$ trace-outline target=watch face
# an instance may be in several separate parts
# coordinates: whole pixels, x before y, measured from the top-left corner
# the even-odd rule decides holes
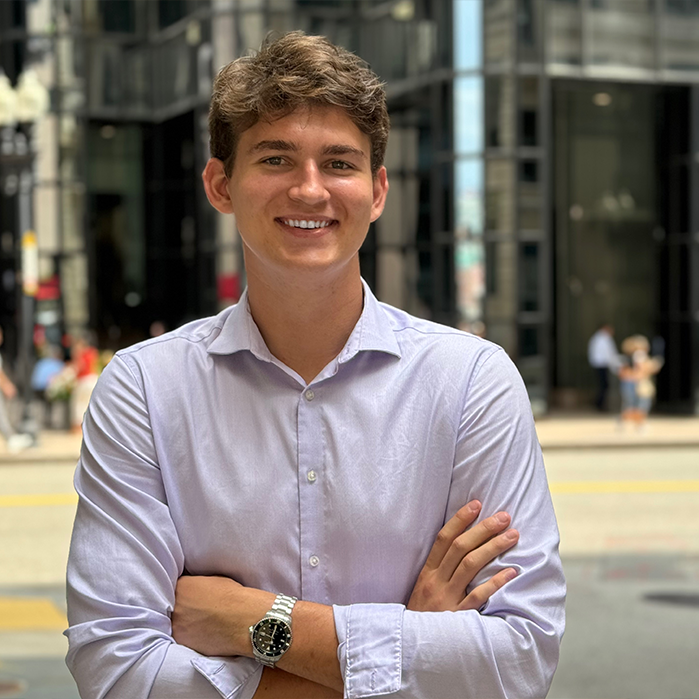
[[[282,620],[271,618],[267,618],[262,620],[255,625],[253,632],[253,641],[256,648],[261,654],[271,658],[278,657],[289,648],[291,641],[291,634],[290,627]]]

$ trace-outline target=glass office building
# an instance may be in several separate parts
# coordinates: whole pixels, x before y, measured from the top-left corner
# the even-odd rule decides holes
[[[218,215],[206,202],[199,175],[208,156],[207,109],[213,75],[219,67],[260,43],[267,32],[297,29],[324,35],[361,55],[386,82],[392,126],[387,159],[391,190],[384,216],[372,227],[361,253],[362,273],[381,299],[424,317],[483,333],[506,349],[521,369],[536,411],[590,404],[595,378],[586,361],[586,342],[601,321],[614,323],[617,339],[639,332],[665,341],[666,365],[658,379],[659,409],[699,413],[699,192],[697,188],[699,108],[699,0],[31,0],[0,2],[0,65],[13,82],[30,66],[51,91],[51,111],[28,132],[36,147],[33,218],[39,241],[43,288],[61,291],[38,302],[38,322],[55,322],[70,332],[91,327],[103,346],[118,347],[147,336],[153,320],[172,327],[235,301],[244,283],[240,244],[232,221]],[[11,328],[18,312],[19,235],[13,189],[0,186],[1,325]],[[3,181],[13,165],[5,159]]]
[[[658,378],[658,405],[662,410],[699,413],[699,53],[699,2],[689,0],[488,0],[483,3],[485,104],[485,178],[486,314],[493,338],[515,355],[533,397],[554,405],[573,406],[588,402],[594,382],[586,363],[586,341],[602,321],[614,324],[618,339],[640,332],[665,348],[666,365]]]

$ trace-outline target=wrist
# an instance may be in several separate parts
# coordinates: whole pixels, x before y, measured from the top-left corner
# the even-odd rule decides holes
[[[236,619],[231,625],[232,632],[231,637],[233,649],[232,655],[254,658],[253,650],[250,636],[249,627],[260,621],[273,605],[276,595],[267,591],[250,588],[244,588],[244,599],[237,597],[235,608],[237,612]]]
[[[297,601],[296,597],[281,594],[277,594],[271,607],[259,621],[249,627],[250,640],[254,658],[262,664],[273,668],[290,648],[293,636],[292,629],[292,617],[293,609]]]

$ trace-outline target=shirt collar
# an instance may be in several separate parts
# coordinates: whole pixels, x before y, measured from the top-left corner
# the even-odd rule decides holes
[[[362,313],[338,359],[341,364],[351,360],[359,351],[376,351],[391,354],[400,358],[401,354],[389,317],[366,283],[362,278],[364,293],[364,305]],[[243,350],[247,350],[260,359],[266,361],[273,361],[273,357],[266,345],[250,313],[247,288],[246,287],[237,304],[230,308],[224,319],[220,332],[208,347],[208,353],[221,355],[232,354]]]

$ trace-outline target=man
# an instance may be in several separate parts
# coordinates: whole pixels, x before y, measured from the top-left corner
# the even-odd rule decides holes
[[[558,535],[528,401],[519,375],[501,349],[472,335],[418,319],[378,302],[360,278],[358,252],[370,225],[382,212],[388,188],[383,159],[389,130],[383,87],[361,60],[323,39],[294,32],[223,68],[215,83],[210,116],[212,157],[202,175],[209,200],[219,212],[234,215],[244,245],[247,289],[239,303],[219,314],[118,353],[101,376],[84,423],[84,444],[75,482],[80,498],[68,567],[69,663],[83,697],[201,699],[365,697],[387,693],[395,697],[543,697],[556,666],[563,627],[564,584],[557,551]]]
[[[606,407],[609,384],[609,371],[617,373],[621,365],[618,352],[613,338],[615,329],[610,324],[605,322],[599,326],[597,330],[590,339],[588,345],[588,359],[590,366],[596,371],[598,383],[598,390],[595,401],[595,405],[598,411],[604,411]]]

